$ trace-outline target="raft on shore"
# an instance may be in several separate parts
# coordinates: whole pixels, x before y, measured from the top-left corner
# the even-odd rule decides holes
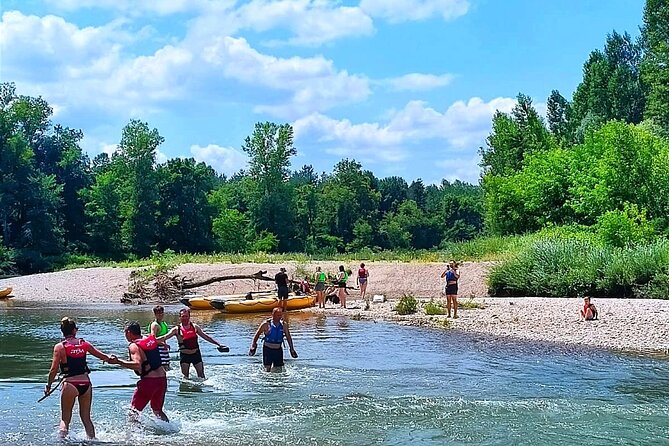
[[[270,312],[275,308],[281,306],[281,301],[276,297],[267,296],[262,298],[261,296],[251,299],[229,299],[223,300],[215,299],[210,302],[211,306],[224,312],[237,314],[244,313]],[[300,296],[290,296],[286,301],[286,310],[296,310],[308,308],[314,306],[316,301],[316,296],[302,295]]]
[[[12,287],[8,287],[1,290],[0,291],[0,298],[4,298],[9,297],[13,290],[13,288]]]

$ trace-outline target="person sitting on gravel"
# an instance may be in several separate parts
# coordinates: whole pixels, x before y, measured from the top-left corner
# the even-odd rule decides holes
[[[591,299],[588,295],[584,297],[584,303],[583,307],[580,311],[580,320],[583,321],[596,320],[598,316],[597,310],[594,304],[591,303]]]

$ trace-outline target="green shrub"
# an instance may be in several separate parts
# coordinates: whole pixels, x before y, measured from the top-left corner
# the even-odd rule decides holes
[[[417,312],[418,303],[416,299],[413,295],[408,294],[404,294],[400,299],[398,303],[395,308],[398,314],[403,315],[413,314]]]
[[[425,314],[430,315],[441,315],[446,314],[446,308],[444,308],[443,304],[439,302],[435,302],[432,298],[430,301],[425,304],[423,308],[425,312]]]
[[[468,309],[466,310],[475,309],[484,309],[485,305],[481,303],[477,302],[474,301],[472,297],[468,299],[463,301],[464,300],[459,300],[458,303],[458,308],[461,309]]]
[[[639,297],[638,291],[660,274],[665,273],[669,262],[669,241],[659,240],[650,244],[623,248],[608,246],[586,239],[550,239],[535,242],[519,252],[516,256],[494,267],[488,277],[489,294],[496,296],[529,296],[570,297],[586,294],[602,297]]]

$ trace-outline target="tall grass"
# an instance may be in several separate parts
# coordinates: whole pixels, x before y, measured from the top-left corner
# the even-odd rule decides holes
[[[596,296],[623,297],[656,297],[669,298],[669,288],[662,279],[667,273],[669,266],[669,241],[659,240],[651,244],[624,248],[605,246],[587,238],[550,238],[531,243],[519,251],[514,257],[503,262],[493,268],[488,278],[489,291],[491,295],[502,296],[513,296],[530,295],[535,296],[570,297],[588,294]]]
[[[202,254],[176,253],[169,250],[163,253],[155,252],[148,258],[139,258],[132,256],[119,260],[108,260],[89,255],[66,255],[57,265],[58,269],[105,266],[132,267],[154,266],[167,260],[174,264],[193,263],[265,263],[276,264],[288,262],[295,262],[302,265],[317,261],[336,261],[344,263],[384,261],[430,263],[434,262],[441,263],[454,259],[461,261],[475,261],[498,260],[507,258],[524,246],[532,239],[527,236],[509,236],[507,237],[485,237],[468,241],[446,243],[438,250],[409,250],[399,251],[385,250],[377,251],[365,248],[357,252],[340,253],[330,250],[325,250],[315,253],[266,253],[262,252],[250,253],[220,253]]]

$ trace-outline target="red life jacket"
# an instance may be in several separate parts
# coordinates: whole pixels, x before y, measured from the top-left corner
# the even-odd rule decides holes
[[[162,362],[159,349],[158,348],[159,345],[154,335],[150,335],[134,342],[137,346],[143,350],[146,358],[142,363],[140,372],[135,371],[141,378],[150,372],[157,369],[162,366]]]
[[[367,270],[364,268],[359,268],[358,273],[359,278],[367,278]]]
[[[189,328],[185,328],[180,324],[179,329],[182,338],[182,342],[179,344],[181,349],[197,349],[199,348],[197,331],[191,322]]]
[[[66,363],[61,363],[60,366],[61,373],[65,375],[65,377],[70,377],[88,373],[90,373],[90,370],[87,365],[86,357],[90,344],[80,338],[76,344],[75,344],[66,339],[62,344],[64,346],[66,355]]]

